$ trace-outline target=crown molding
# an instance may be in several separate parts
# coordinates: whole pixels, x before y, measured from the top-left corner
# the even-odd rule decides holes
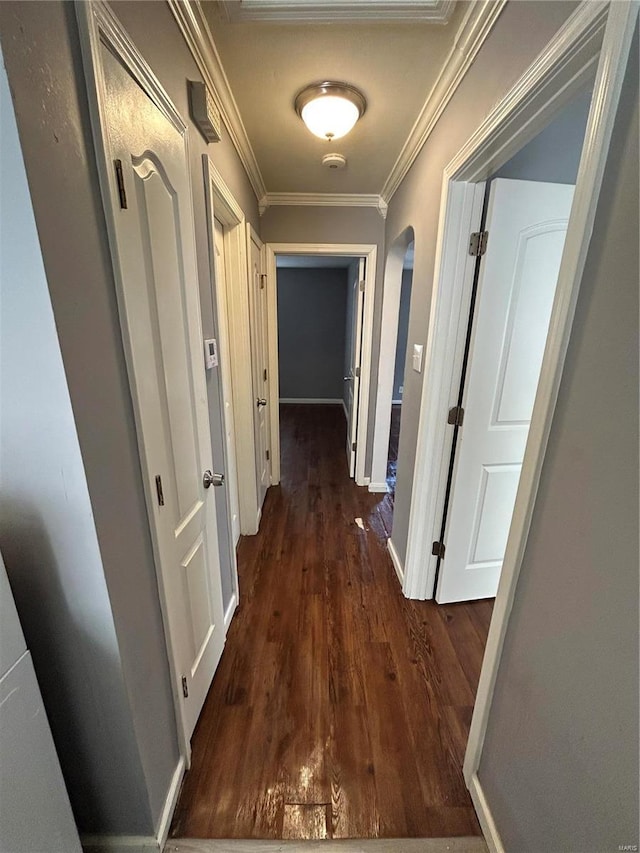
[[[389,2],[385,0],[358,0],[358,2],[308,2],[302,3],[298,0],[227,0],[223,0],[222,6],[229,21],[268,21],[302,23],[310,22],[380,20],[406,21],[415,20],[437,24],[447,24],[453,10],[453,0],[405,0],[405,2]]]
[[[474,0],[469,6],[444,65],[381,191],[381,197],[388,203],[396,191],[409,170],[488,36],[506,4],[508,0]]]
[[[223,66],[199,0],[167,0],[170,9],[204,80],[210,89],[227,131],[244,167],[257,198],[261,200],[266,194],[266,187]]]
[[[261,217],[270,206],[315,206],[320,207],[324,206],[345,207],[369,207],[377,209],[383,219],[386,219],[387,211],[387,203],[380,195],[374,194],[306,193],[297,193],[266,193],[259,199],[259,209]]]

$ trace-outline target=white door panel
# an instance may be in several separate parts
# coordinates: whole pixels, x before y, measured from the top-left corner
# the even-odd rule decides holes
[[[101,47],[105,90],[108,158],[121,161],[127,208],[112,195],[121,291],[120,307],[131,382],[134,391],[138,432],[155,548],[164,596],[165,617],[170,638],[176,692],[181,698],[184,735],[190,738],[221,655],[224,641],[223,611],[214,496],[203,487],[203,471],[213,468],[206,392],[191,197],[185,136],[157,107],[107,49]]]
[[[468,372],[464,394],[464,419],[456,451],[455,471],[445,534],[446,550],[442,561],[436,598],[440,603],[495,596],[497,590],[543,356],[574,188],[568,185],[497,179],[491,185],[487,218],[488,246],[481,265]]]
[[[223,226],[214,219],[214,236],[216,299],[219,306],[218,316],[219,330],[219,346],[224,405],[224,423],[227,454],[227,481],[229,493],[233,546],[237,545],[240,535],[240,518],[235,441],[235,422],[232,397],[232,386],[230,370],[230,352],[228,331],[226,327],[227,309],[227,287],[226,262]]]
[[[352,297],[354,308],[354,326],[351,338],[351,352],[347,399],[347,438],[346,449],[350,478],[355,477],[356,457],[356,451],[361,365],[364,302],[365,258],[360,258],[358,264],[357,276],[348,284],[352,290]]]
[[[249,224],[247,230],[249,271],[251,332],[252,369],[254,398],[254,424],[258,505],[260,511],[271,480],[269,457],[270,442],[269,413],[268,363],[267,288],[263,276],[264,262],[263,244]]]

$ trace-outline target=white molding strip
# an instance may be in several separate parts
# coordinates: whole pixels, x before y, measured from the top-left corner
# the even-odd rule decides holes
[[[384,493],[388,492],[388,487],[386,481],[384,482],[370,482],[367,490],[371,493]]]
[[[324,405],[344,405],[344,401],[340,398],[279,398],[279,404],[311,404]]]
[[[332,840],[324,839],[319,841],[307,840],[248,840],[172,839],[170,847],[167,847],[165,853],[231,853],[487,853],[487,846],[480,836],[473,837],[366,839],[349,840],[345,839]]]
[[[470,780],[469,789],[471,796],[483,833],[485,841],[489,849],[490,853],[504,853],[505,849],[503,845],[495,822],[479,779],[476,772]]]
[[[508,0],[474,0],[469,6],[444,65],[381,191],[382,198],[388,203],[406,175],[491,31]]]
[[[377,209],[383,219],[386,219],[388,205],[381,195],[373,194],[310,193],[266,193],[259,199],[259,210],[261,217],[270,206],[325,206],[348,207],[371,207]]]
[[[236,609],[238,605],[238,599],[236,593],[234,592],[227,606],[224,616],[224,621],[225,631],[227,631],[231,622]]]
[[[390,537],[387,541],[387,548],[391,558],[392,563],[401,586],[402,587],[404,583],[404,569],[402,563],[393,543]]]
[[[167,0],[179,28],[205,82],[211,91],[228,133],[247,173],[257,199],[263,198],[266,194],[266,187],[237,105],[201,5],[200,0],[190,0],[186,2],[179,0]]]
[[[382,0],[358,0],[358,2],[344,3],[310,2],[302,3],[296,0],[243,0],[223,0],[223,6],[229,21],[258,21],[298,23],[318,22],[383,20],[398,21],[417,21],[435,24],[447,24],[453,10],[453,0],[407,0],[401,3]]]
[[[165,802],[156,832],[157,842],[160,850],[163,850],[168,837],[169,830],[177,802],[183,777],[185,772],[186,766],[184,756],[180,756],[165,798]]]

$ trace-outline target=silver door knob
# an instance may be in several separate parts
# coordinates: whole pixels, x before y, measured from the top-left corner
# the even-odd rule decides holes
[[[352,377],[351,375],[346,375],[348,376],[344,376],[343,379],[345,381],[350,381]]]
[[[258,398],[256,402],[258,409],[267,405],[267,400],[264,398]]]
[[[218,487],[224,485],[225,477],[223,473],[214,473],[210,470],[206,470],[203,475],[203,485],[205,489],[208,489],[212,484],[214,487]]]

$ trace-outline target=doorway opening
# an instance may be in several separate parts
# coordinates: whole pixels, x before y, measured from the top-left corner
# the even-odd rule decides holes
[[[396,346],[391,404],[391,411],[387,457],[386,483],[392,509],[396,490],[398,455],[403,395],[407,365],[409,323],[414,257],[414,245],[413,240],[406,249],[402,267],[398,316]]]

